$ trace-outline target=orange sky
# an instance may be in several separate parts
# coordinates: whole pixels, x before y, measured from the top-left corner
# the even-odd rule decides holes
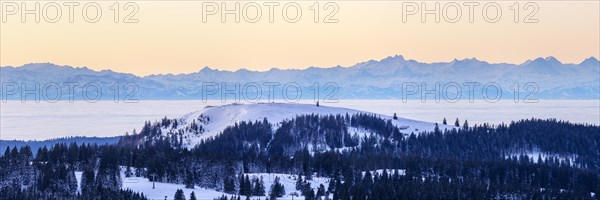
[[[521,63],[531,58],[553,56],[564,62],[577,63],[590,56],[600,57],[600,1],[549,1],[537,2],[525,9],[526,2],[519,3],[519,22],[514,22],[515,13],[511,8],[514,2],[498,2],[502,15],[497,23],[485,22],[482,9],[487,2],[479,2],[479,6],[474,7],[473,23],[469,23],[468,8],[460,1],[461,17],[456,23],[450,23],[446,19],[456,16],[456,10],[445,1],[440,2],[440,20],[439,24],[434,21],[434,15],[426,15],[427,21],[423,24],[420,13],[409,15],[403,23],[403,1],[339,1],[325,6],[326,2],[319,2],[319,23],[314,23],[314,1],[297,1],[302,13],[298,23],[287,22],[282,13],[284,6],[291,1],[283,1],[274,7],[273,23],[269,23],[268,8],[263,2],[240,1],[240,12],[247,14],[240,16],[240,23],[234,22],[234,15],[226,15],[227,21],[223,23],[219,14],[207,16],[205,24],[203,19],[203,1],[139,1],[125,9],[125,2],[120,2],[118,23],[114,22],[113,2],[98,2],[103,14],[97,23],[87,23],[81,14],[86,1],[74,7],[73,23],[69,23],[68,8],[58,1],[62,14],[57,23],[49,23],[56,14],[56,9],[46,1],[40,2],[41,18],[39,23],[34,22],[34,15],[26,15],[26,23],[21,23],[21,13],[11,15],[10,5],[17,5],[20,10],[22,6],[20,1],[9,5],[3,0],[0,27],[0,66],[16,66],[36,62],[50,62],[62,65],[85,66],[98,70],[109,69],[141,75],[164,73],[188,73],[197,71],[206,66],[226,70],[245,68],[253,70],[267,70],[273,67],[282,68],[305,68],[310,66],[331,67],[338,65],[347,66],[360,62],[400,54],[407,58],[426,62],[449,61],[455,58],[476,58],[492,62]],[[139,9],[132,19],[140,20],[136,23],[123,23],[123,19],[135,8]],[[261,8],[261,18],[255,23],[249,23],[246,19],[256,16],[255,4]],[[323,19],[335,8],[337,12],[331,19],[337,19],[338,23],[323,23]],[[538,10],[531,19],[537,19],[538,23],[523,23],[523,19],[534,10],[535,6]],[[286,16],[293,18],[296,14],[291,5]],[[493,18],[496,13],[490,8],[487,13],[489,18]],[[428,1],[426,9],[433,9],[435,4]],[[91,19],[96,14],[93,8],[88,10]],[[225,5],[232,9],[236,4],[229,2]],[[26,6],[32,9],[35,5],[29,1]],[[415,4],[422,10],[421,1]],[[216,3],[222,10],[221,2]]]

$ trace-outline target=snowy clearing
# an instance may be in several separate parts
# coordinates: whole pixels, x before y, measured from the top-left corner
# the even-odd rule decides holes
[[[197,199],[210,200],[223,195],[232,196],[232,194],[228,194],[211,189],[205,188],[201,188],[197,186],[193,189],[185,188],[185,185],[179,184],[155,182],[155,189],[153,189],[153,183],[146,178],[140,177],[130,177],[126,178],[123,178],[123,184],[122,189],[129,189],[136,192],[141,192],[150,199],[172,199],[177,189],[182,189],[187,199],[190,197],[192,191],[196,194]],[[277,199],[303,199],[300,191],[295,190],[295,186],[298,175],[271,173],[246,173],[251,179],[255,177],[263,179],[267,194],[270,190],[270,186],[274,183],[275,177],[280,177],[280,183],[284,185],[286,193],[286,196]],[[325,188],[327,188],[329,180],[328,178],[319,177],[315,177],[311,180],[308,180],[312,188],[316,191],[320,184],[323,184]],[[265,199],[267,196],[257,196],[250,199]],[[298,194],[298,196],[294,196],[291,194]]]

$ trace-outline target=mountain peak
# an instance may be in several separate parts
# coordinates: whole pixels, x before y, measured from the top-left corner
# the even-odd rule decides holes
[[[202,72],[215,71],[215,70],[207,66],[205,66],[198,72]]]
[[[580,65],[598,65],[600,61],[596,58],[592,56],[588,58],[581,62]]]
[[[544,58],[544,60],[551,63],[555,63],[562,64],[559,60],[552,56],[547,56],[549,57]]]
[[[545,58],[539,57],[533,60],[529,60],[522,64],[523,65],[541,65],[539,66],[546,65],[551,66],[556,65],[560,65],[562,64],[559,60],[552,56],[550,56]]]
[[[467,58],[459,60],[457,59],[456,58],[451,61],[451,63],[476,63],[483,62],[485,61],[481,61],[474,57],[472,58]]]
[[[249,70],[244,68],[242,68],[237,70],[234,72],[239,73],[248,73],[253,72]]]
[[[389,56],[381,60],[380,61],[380,62],[384,62],[399,61],[405,61],[404,57],[401,55],[396,55],[392,56]]]

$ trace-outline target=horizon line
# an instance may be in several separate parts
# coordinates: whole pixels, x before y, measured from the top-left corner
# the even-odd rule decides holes
[[[518,64],[514,63],[502,62],[497,62],[493,63],[483,60],[477,59],[476,57],[466,58],[461,59],[455,58],[450,61],[445,61],[423,62],[417,60],[411,59],[406,59],[403,55],[399,54],[395,54],[382,58],[378,60],[372,59],[366,61],[358,62],[352,65],[346,66],[337,65],[333,66],[327,67],[314,66],[314,65],[302,68],[292,68],[284,69],[276,67],[272,67],[268,70],[253,70],[246,68],[240,68],[234,71],[225,69],[221,70],[218,68],[212,68],[208,66],[201,67],[199,70],[186,73],[176,73],[178,74],[170,73],[164,73],[144,75],[139,75],[134,73],[115,71],[111,69],[98,70],[91,68],[87,66],[80,66],[62,65],[51,62],[42,62],[28,63],[18,66],[13,66],[9,65],[5,66],[0,66],[0,69],[10,67],[15,68],[19,68],[24,67],[28,65],[45,64],[49,64],[54,65],[60,67],[70,67],[76,69],[88,69],[95,72],[109,71],[117,73],[126,74],[130,74],[139,77],[145,77],[165,75],[186,75],[196,73],[206,69],[222,72],[229,72],[233,73],[241,71],[259,72],[268,72],[274,70],[295,70],[300,71],[309,69],[314,68],[322,69],[341,68],[351,68],[355,66],[363,63],[372,62],[381,62],[387,59],[397,58],[399,57],[405,61],[412,61],[423,64],[427,64],[450,63],[458,61],[464,61],[473,60],[485,63],[492,65],[502,64],[519,66],[535,60],[542,59],[546,60],[553,59],[557,61],[563,65],[577,65],[582,63],[590,59],[598,61],[598,59],[594,56],[590,56],[586,58],[578,63],[564,63],[555,57],[554,56],[538,57],[533,59],[529,59]]]

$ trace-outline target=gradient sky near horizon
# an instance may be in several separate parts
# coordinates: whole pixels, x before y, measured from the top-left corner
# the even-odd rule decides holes
[[[525,7],[526,2],[519,2],[519,21],[515,23],[515,12],[511,8],[516,1],[497,1],[502,10],[500,20],[495,23],[486,22],[483,16],[483,6],[490,1],[481,2],[474,8],[473,23],[469,22],[469,8],[462,2],[457,2],[461,10],[461,18],[455,24],[444,20],[456,16],[456,10],[446,1],[440,1],[440,23],[435,23],[433,15],[426,15],[427,22],[422,22],[420,13],[408,16],[403,23],[403,1],[334,1],[339,10],[333,17],[338,23],[323,23],[323,19],[334,8],[324,9],[326,2],[319,1],[319,23],[314,22],[315,15],[311,7],[317,1],[297,1],[302,11],[301,19],[295,23],[286,22],[282,14],[282,7],[291,1],[282,1],[274,8],[273,23],[269,23],[268,10],[263,1],[257,2],[263,12],[258,23],[248,23],[241,15],[239,23],[234,22],[234,15],[226,15],[228,21],[222,24],[220,15],[209,15],[203,23],[203,1],[134,1],[139,10],[134,17],[140,21],[136,23],[123,23],[122,19],[132,10],[124,10],[124,2],[120,2],[119,23],[114,23],[113,1],[98,1],[103,15],[97,23],[86,22],[82,16],[82,7],[87,1],[74,8],[73,23],[69,23],[67,7],[60,4],[62,15],[58,23],[48,23],[44,17],[51,18],[57,14],[54,8],[42,9],[50,1],[41,1],[40,10],[47,11],[48,15],[42,15],[39,23],[33,22],[34,15],[26,15],[27,22],[21,23],[21,14],[7,15],[6,2],[14,2],[22,9],[21,1],[2,1],[0,19],[0,66],[19,66],[29,63],[47,62],[78,67],[86,66],[96,70],[108,69],[140,75],[195,72],[206,66],[222,70],[236,70],[241,68],[263,71],[274,67],[284,69],[301,69],[313,66],[324,67],[347,66],[372,59],[381,59],[391,55],[402,55],[406,58],[426,62],[449,61],[453,59],[476,58],[494,63],[505,62],[518,64],[539,57],[553,56],[565,63],[578,63],[591,56],[600,57],[600,1],[534,1],[539,9],[533,17],[538,23],[523,23],[523,19],[533,11],[533,7]],[[247,17],[252,18],[256,12],[253,7],[248,7]],[[239,1],[242,14],[244,6],[252,1]],[[488,9],[488,14],[491,19],[498,13]],[[425,4],[431,10],[435,4],[429,1]],[[287,12],[291,18],[296,14],[293,9]],[[423,2],[415,1],[422,11]],[[228,2],[225,6],[234,7],[234,2]],[[28,1],[26,6],[34,7],[33,2]],[[221,1],[213,1],[221,8]],[[87,13],[95,14],[93,10]]]

